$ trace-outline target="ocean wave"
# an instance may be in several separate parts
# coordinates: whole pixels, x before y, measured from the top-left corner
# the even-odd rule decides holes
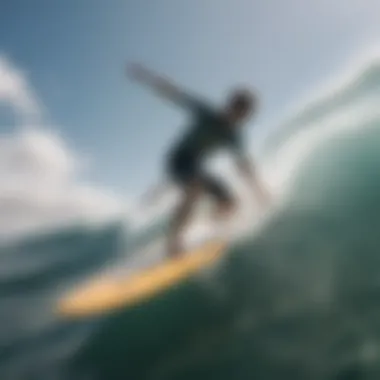
[[[273,184],[283,185],[286,178],[290,178],[286,194],[271,215],[231,244],[220,264],[205,274],[185,282],[163,295],[135,309],[122,309],[95,320],[73,323],[43,317],[51,305],[52,298],[91,272],[102,270],[108,260],[122,259],[163,234],[166,219],[137,233],[120,236],[113,228],[92,234],[59,236],[7,248],[0,257],[5,268],[8,259],[17,282],[4,271],[0,271],[1,291],[10,300],[19,298],[20,302],[12,313],[0,312],[0,320],[5,327],[11,318],[15,318],[13,331],[0,331],[7,348],[7,355],[0,363],[0,378],[8,380],[10,375],[30,372],[38,379],[58,378],[125,379],[243,379],[316,379],[379,378],[380,332],[378,325],[379,262],[380,198],[378,169],[380,137],[380,119],[376,104],[380,94],[379,65],[375,62],[333,94],[329,94],[299,111],[296,116],[281,124],[269,145],[263,164]],[[21,264],[27,255],[35,257],[38,263],[26,260],[23,268]],[[34,301],[38,306],[40,314],[30,307]],[[35,301],[41,293],[52,296]],[[22,299],[21,294],[30,296],[29,300]]]

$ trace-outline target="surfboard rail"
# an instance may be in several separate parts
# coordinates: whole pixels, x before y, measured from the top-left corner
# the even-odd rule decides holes
[[[227,244],[221,240],[213,240],[201,245],[186,253],[178,258],[168,260],[155,266],[133,274],[125,278],[122,278],[110,275],[99,275],[85,284],[73,290],[58,300],[56,310],[58,314],[64,317],[74,318],[92,316],[105,313],[114,310],[133,306],[142,302],[146,301],[185,280],[198,271],[214,263],[222,254]]]

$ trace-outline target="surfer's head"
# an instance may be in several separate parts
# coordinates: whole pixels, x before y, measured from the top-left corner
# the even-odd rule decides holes
[[[228,97],[226,107],[229,118],[236,122],[241,121],[249,117],[251,113],[255,111],[257,107],[257,98],[253,92],[243,88],[233,90]]]

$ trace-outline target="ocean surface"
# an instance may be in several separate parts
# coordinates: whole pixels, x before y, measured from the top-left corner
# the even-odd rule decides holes
[[[96,228],[74,227],[6,243],[0,247],[0,380],[76,380],[175,379],[220,380],[327,379],[335,380],[380,379],[380,65],[372,61],[340,84],[295,110],[293,116],[279,123],[268,142],[263,155],[263,166],[273,180],[283,191],[282,197],[268,217],[232,243],[222,262],[214,269],[201,274],[151,302],[130,310],[120,310],[105,316],[78,321],[61,320],[53,311],[54,303],[65,291],[88,276],[133,257],[136,247],[145,245],[157,237],[160,226],[134,233],[120,222]]]

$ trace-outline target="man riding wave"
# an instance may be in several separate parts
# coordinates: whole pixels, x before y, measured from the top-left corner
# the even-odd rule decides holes
[[[181,139],[170,148],[167,158],[166,170],[169,177],[182,192],[183,197],[181,202],[175,211],[168,237],[168,252],[171,257],[176,256],[182,252],[179,236],[187,222],[195,204],[203,194],[207,193],[216,201],[218,216],[222,218],[227,218],[235,211],[237,203],[225,184],[217,178],[207,173],[204,169],[205,160],[219,148],[231,150],[236,159],[237,166],[242,174],[248,181],[255,195],[263,202],[268,201],[268,192],[257,176],[254,165],[249,159],[243,143],[243,139],[241,134],[243,125],[251,115],[257,111],[258,103],[257,97],[246,89],[237,89],[230,94],[225,105],[220,108],[216,108],[183,91],[167,79],[154,73],[141,65],[133,64],[128,67],[128,73],[132,79],[149,86],[159,94],[191,113],[192,119],[186,132]]]

